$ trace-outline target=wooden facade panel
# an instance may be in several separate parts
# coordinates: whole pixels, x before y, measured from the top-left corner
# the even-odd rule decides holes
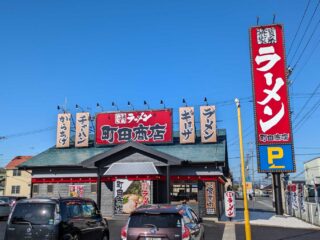
[[[194,108],[192,107],[182,107],[180,108],[179,109],[179,113],[180,133],[180,143],[182,144],[195,143],[195,131],[194,112]]]
[[[201,106],[200,109],[200,114],[201,134],[201,142],[204,143],[213,143],[217,142],[217,138],[216,119],[216,111],[215,106]]]

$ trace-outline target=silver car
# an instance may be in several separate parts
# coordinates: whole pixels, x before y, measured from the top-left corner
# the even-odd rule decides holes
[[[4,219],[8,217],[13,207],[18,200],[26,198],[26,197],[8,196],[0,196],[0,219]]]
[[[9,202],[7,202],[0,200],[0,219],[3,219],[9,216],[11,208],[9,204]]]

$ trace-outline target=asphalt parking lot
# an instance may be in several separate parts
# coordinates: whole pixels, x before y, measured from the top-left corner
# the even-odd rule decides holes
[[[224,224],[222,223],[218,223],[206,221],[203,223],[205,227],[205,239],[208,240],[221,240],[222,238],[223,233],[224,229]],[[120,233],[121,229],[125,224],[126,220],[109,220],[110,234],[110,240],[120,240]],[[4,240],[4,234],[6,223],[6,221],[1,221],[0,224],[0,240]]]

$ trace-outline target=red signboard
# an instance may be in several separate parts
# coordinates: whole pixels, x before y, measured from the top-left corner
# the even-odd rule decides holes
[[[283,25],[270,25],[268,26],[261,26],[250,28],[251,56],[253,80],[254,106],[257,135],[257,144],[277,144],[292,143],[291,125],[289,109],[287,82],[285,58],[283,32]]]
[[[128,112],[122,112],[100,113],[96,115],[96,133],[95,140],[97,145],[104,145],[124,143],[130,141],[149,143],[168,143],[172,142],[173,129],[172,118],[172,109],[164,109],[162,110],[134,111]]]

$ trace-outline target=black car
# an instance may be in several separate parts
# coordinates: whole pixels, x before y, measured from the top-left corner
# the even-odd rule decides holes
[[[148,240],[204,240],[204,228],[202,224],[202,219],[198,217],[192,209],[187,205],[184,204],[180,205],[149,205],[140,207],[131,214],[126,225],[121,229],[121,240],[134,240],[139,239]]]
[[[76,198],[43,199],[39,198],[33,199],[27,199],[18,201],[14,207],[9,217],[5,235],[5,240],[25,239],[40,240],[56,240],[60,239],[65,240],[88,240],[109,240],[109,230],[107,221],[103,219],[94,201],[90,199]]]

